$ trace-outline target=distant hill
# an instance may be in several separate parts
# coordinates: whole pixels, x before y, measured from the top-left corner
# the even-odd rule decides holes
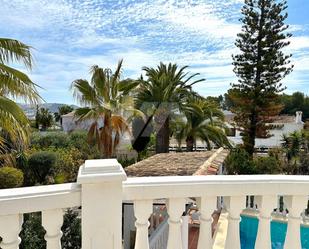
[[[35,117],[36,111],[36,105],[24,104],[19,104],[19,105],[24,111],[28,118],[32,119]],[[40,104],[39,107],[40,108],[42,107],[47,109],[52,113],[58,112],[59,107],[60,107],[67,104],[57,103],[42,103],[44,104]],[[75,109],[79,107],[75,105],[74,105],[69,105]]]

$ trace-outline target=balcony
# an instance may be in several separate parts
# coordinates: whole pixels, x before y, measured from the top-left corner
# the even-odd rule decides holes
[[[287,231],[284,245],[284,249],[291,249],[302,248],[300,230],[303,220],[303,212],[307,205],[309,190],[309,176],[260,175],[242,176],[183,176],[127,178],[121,166],[115,159],[89,160],[80,168],[77,183],[0,190],[0,236],[2,240],[0,247],[4,249],[17,249],[20,242],[19,235],[23,221],[23,214],[33,212],[42,212],[42,225],[46,231],[47,249],[61,249],[61,230],[64,209],[74,207],[81,207],[82,229],[82,249],[118,249],[123,248],[122,224],[122,202],[133,202],[136,230],[135,249],[146,249],[153,248],[154,243],[148,241],[161,236],[155,235],[149,236],[149,219],[153,212],[155,202],[166,204],[168,216],[168,225],[162,226],[167,232],[166,244],[155,248],[186,249],[187,245],[182,227],[183,213],[188,202],[195,202],[199,211],[199,228],[198,249],[214,248],[216,236],[212,236],[212,215],[214,211],[220,209],[226,215],[227,223],[224,233],[222,248],[229,249],[241,249],[239,222],[244,209],[248,210],[246,200],[246,196],[254,196],[254,212],[259,221],[255,248],[260,249],[271,248],[271,223],[274,210],[279,209],[278,198],[282,195],[287,211]]]

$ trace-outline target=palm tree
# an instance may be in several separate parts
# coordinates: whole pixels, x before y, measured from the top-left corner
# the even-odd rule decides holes
[[[109,68],[100,68],[99,66],[95,65],[91,67],[90,72],[92,74],[91,81],[81,79],[75,80],[72,84],[74,95],[80,103],[86,107],[75,109],[75,115],[78,119],[78,122],[85,120],[93,120],[88,132],[88,142],[97,144],[102,156],[109,158],[113,156],[116,148],[120,141],[121,135],[126,132],[130,132],[128,123],[133,115],[141,115],[141,113],[134,108],[134,102],[132,96],[130,96],[132,89],[136,87],[137,83],[131,80],[120,80],[122,65],[122,60],[120,60],[114,73]]]
[[[16,40],[5,38],[0,38],[0,128],[1,132],[0,137],[0,145],[3,150],[5,143],[4,134],[10,138],[11,142],[18,142],[22,145],[27,145],[29,136],[28,132],[29,122],[26,116],[22,110],[12,99],[20,99],[30,103],[36,103],[39,101],[40,97],[36,89],[37,85],[31,81],[27,75],[9,66],[10,63],[20,63],[28,69],[32,69],[33,61],[31,51],[31,47]]]
[[[56,112],[54,113],[54,117],[56,122],[60,122],[60,125],[62,125],[62,115],[68,114],[69,113],[73,111],[75,109],[72,106],[68,105],[63,105],[59,107],[58,108],[58,112]]]
[[[54,119],[53,116],[47,108],[43,108],[43,107],[39,109],[36,114],[36,123],[39,125],[41,125],[41,129],[42,131],[46,131],[47,129],[48,128],[52,126],[53,124]]]
[[[177,64],[170,64],[166,65],[161,62],[157,68],[144,67],[143,69],[147,78],[145,81],[142,77],[139,81],[139,90],[136,103],[138,109],[151,109],[150,118],[154,120],[156,133],[156,153],[167,153],[169,150],[169,137],[170,131],[169,124],[171,111],[181,110],[185,98],[192,89],[192,85],[205,80],[203,79],[196,80],[191,83],[190,82],[195,76],[199,75],[198,73],[188,76],[189,75],[184,71],[189,67],[185,66],[179,69]]]
[[[284,134],[282,137],[282,147],[285,149],[287,161],[289,162],[294,161],[294,162],[297,161],[302,147],[303,142],[302,135],[301,133],[296,131],[288,135]]]
[[[301,156],[303,148],[306,153],[306,140],[303,132],[300,132],[296,131],[286,135],[285,133],[282,137],[282,147],[285,153],[286,161],[287,172],[290,174],[297,174],[299,169]]]
[[[208,149],[211,149],[211,142],[218,146],[231,146],[226,136],[225,131],[224,115],[215,103],[208,101],[201,97],[197,96],[190,96],[187,103],[183,108],[184,112],[184,118],[181,120],[178,119],[178,124],[174,127],[176,127],[175,136],[179,144],[183,140],[187,141],[186,142],[187,151],[193,151],[195,145],[198,138],[207,144]]]

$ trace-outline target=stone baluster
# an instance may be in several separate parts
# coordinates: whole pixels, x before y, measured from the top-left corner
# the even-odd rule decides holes
[[[246,197],[244,196],[230,196],[232,197],[224,198],[226,201],[226,206],[229,213],[228,218],[228,228],[226,241],[225,245],[225,249],[239,249],[241,248],[240,239],[240,229],[239,225],[240,221],[240,215],[241,211],[245,208],[246,204]]]
[[[285,196],[284,199],[285,202],[288,210],[289,211],[288,216],[288,225],[285,243],[284,245],[284,249],[295,249],[302,248],[301,245],[301,236],[300,232],[301,218],[301,213],[305,208],[308,200],[308,196]]]
[[[0,237],[2,237],[2,241],[0,244],[0,248],[5,249],[18,249],[21,241],[19,234],[20,233],[23,221],[23,215],[21,214],[18,214],[14,215],[0,216]]]
[[[169,225],[169,234],[168,238],[167,249],[183,249],[182,244],[182,238],[181,234],[182,234],[181,228],[182,220],[182,215],[184,211],[185,205],[185,199],[181,198],[174,198],[168,200],[168,206],[167,204],[168,209],[168,213],[169,217],[168,221]]]
[[[61,249],[61,238],[63,233],[62,233],[61,229],[63,222],[63,213],[62,209],[56,209],[52,210],[42,211],[42,225],[44,228],[46,232],[45,237],[44,237],[47,243],[47,249]]]
[[[213,244],[212,233],[212,220],[213,222],[212,215],[213,211],[216,209],[217,203],[217,197],[209,196],[204,196],[206,197],[198,198],[197,201],[198,207],[201,215],[200,216],[200,227],[198,245],[198,249],[212,248]]]
[[[185,215],[187,216],[182,216],[182,224],[181,228],[182,232],[182,248],[184,249],[188,249],[189,243],[189,216]]]
[[[136,227],[136,234],[135,249],[149,249],[149,245],[148,232],[149,222],[148,220],[153,211],[153,204],[151,200],[143,200],[139,201],[134,201],[134,212],[136,219],[135,225]]]
[[[276,207],[278,198],[276,197],[278,196],[256,196],[256,202],[258,206],[259,214],[259,222],[257,236],[255,245],[255,249],[270,249],[272,248],[271,243],[271,214],[272,210]]]

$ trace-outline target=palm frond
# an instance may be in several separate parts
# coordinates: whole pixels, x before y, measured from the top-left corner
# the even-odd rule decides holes
[[[73,90],[73,94],[76,99],[82,104],[94,106],[92,105],[98,105],[99,103],[95,89],[91,86],[87,80],[79,79],[72,82],[71,89]]]
[[[12,141],[14,142],[19,140],[24,141],[25,145],[27,145],[28,141],[28,134],[29,122],[26,116],[21,108],[13,101],[5,97],[1,96],[0,97],[0,124],[1,130],[7,133]],[[4,138],[1,139],[3,145]]]
[[[118,90],[118,84],[120,80],[121,73],[123,60],[121,59],[118,63],[117,67],[111,78],[111,95],[114,99],[116,97]]]
[[[121,93],[125,96],[131,93],[132,93],[132,91],[141,83],[138,81],[127,79],[128,80],[124,80],[120,81],[118,85],[117,85],[119,93],[120,92],[123,92]]]
[[[78,108],[74,111],[74,115],[77,119],[77,122],[81,122],[82,121],[91,119],[96,120],[103,114],[98,113],[96,109],[91,108],[87,107],[80,107],[82,108]]]
[[[14,98],[22,98],[27,102],[34,104],[41,100],[42,100],[38,93],[36,88],[40,86],[31,81],[29,77],[25,74],[17,70],[0,63],[0,94],[3,95],[8,95],[13,97]]]
[[[92,74],[91,81],[91,85],[96,93],[96,98],[100,99],[100,102],[107,101],[109,101],[109,93],[110,89],[109,88],[110,74],[110,69],[103,69],[96,65],[95,65],[91,67],[90,72]]]
[[[31,47],[17,40],[6,38],[0,38],[0,62],[1,64],[8,63],[20,62],[24,64],[28,69],[31,69],[33,64],[33,59],[30,51]]]

